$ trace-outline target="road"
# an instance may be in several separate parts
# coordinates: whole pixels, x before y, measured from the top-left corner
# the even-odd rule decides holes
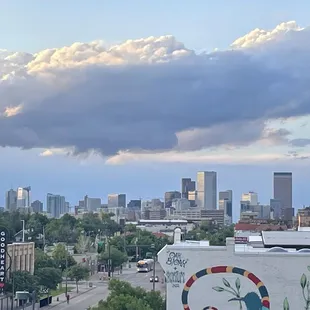
[[[99,275],[94,275],[91,280],[96,288],[88,292],[82,294],[71,299],[69,304],[64,303],[56,306],[51,309],[55,310],[84,310],[91,306],[96,305],[100,300],[104,300],[109,296],[108,286],[107,282],[99,281]],[[149,291],[152,290],[153,285],[149,278],[153,275],[153,271],[146,273],[138,273],[133,263],[133,267],[129,269],[124,269],[122,275],[115,275],[114,278],[129,282],[131,285],[136,287],[139,286]],[[159,278],[159,282],[155,284],[155,289],[158,290],[163,294],[165,293],[165,284],[161,282],[164,278],[164,274],[159,264],[156,264],[155,267],[156,274]]]
[[[106,299],[109,293],[107,286],[107,284],[101,284],[101,285],[87,292],[77,296],[71,299],[69,304],[63,303],[62,303],[50,309],[57,310],[84,310],[91,306],[96,305],[100,300],[105,299]]]
[[[138,273],[137,274],[136,269],[134,265],[133,268],[125,270],[124,271],[122,275],[116,277],[121,280],[129,282],[131,285],[136,287],[139,286],[149,291],[153,289],[153,284],[154,283],[150,282],[150,278],[153,274],[153,270],[147,273]],[[156,263],[155,268],[155,273],[159,278],[159,282],[155,284],[155,289],[161,291],[161,293],[165,293],[165,283],[161,283],[164,278],[164,273],[162,269],[159,264],[160,263]]]

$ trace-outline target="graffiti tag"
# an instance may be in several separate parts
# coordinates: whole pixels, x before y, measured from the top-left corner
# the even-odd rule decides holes
[[[185,273],[182,271],[167,271],[166,274],[166,282],[172,284],[172,287],[179,287],[180,284],[184,284],[185,282]]]
[[[172,266],[179,266],[185,268],[186,265],[188,261],[188,259],[185,259],[183,258],[181,253],[171,252],[170,251],[168,258],[166,262],[167,265]]]

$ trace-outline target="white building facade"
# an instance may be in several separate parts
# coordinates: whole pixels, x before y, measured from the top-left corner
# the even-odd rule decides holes
[[[247,237],[239,239],[227,238],[225,246],[209,246],[208,242],[184,242],[175,232],[175,244],[165,246],[158,254],[158,260],[165,272],[167,291],[167,310],[183,309],[188,310],[199,310],[204,309],[223,310],[244,309],[253,310],[271,310],[306,309],[309,302],[308,291],[310,276],[310,250],[306,249],[282,248],[277,247],[267,248],[255,248],[249,245]],[[310,232],[305,232],[302,237],[302,232],[293,232],[300,235],[294,235],[290,232],[264,232],[262,244],[272,245],[272,240],[277,233],[286,243],[289,239],[291,243],[298,238],[301,245],[305,247],[310,246],[308,239]]]

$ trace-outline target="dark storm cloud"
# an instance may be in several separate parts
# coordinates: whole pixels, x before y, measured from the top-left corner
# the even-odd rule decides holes
[[[225,144],[249,144],[263,136],[264,120],[309,114],[310,107],[308,87],[310,80],[305,73],[309,64],[297,67],[296,72],[283,68],[278,64],[273,68],[265,63],[266,55],[261,59],[243,51],[217,52],[205,55],[194,55],[159,64],[142,64],[115,66],[99,66],[93,65],[76,69],[46,70],[58,79],[60,90],[56,90],[54,81],[52,91],[46,80],[40,82],[40,76],[24,79],[16,83],[0,83],[0,91],[2,98],[7,104],[0,103],[0,107],[23,103],[22,112],[14,116],[0,118],[0,145],[27,148],[73,147],[77,153],[95,149],[105,155],[112,155],[121,150],[141,150],[156,151],[169,149],[192,150]],[[183,132],[198,130],[198,135],[190,137]],[[287,136],[282,132],[276,132],[273,137],[278,136]],[[294,62],[298,63],[303,60],[298,58],[298,50]],[[63,85],[61,81],[70,81]]]

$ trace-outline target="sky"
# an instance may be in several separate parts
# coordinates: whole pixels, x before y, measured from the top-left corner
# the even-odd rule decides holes
[[[12,187],[31,185],[33,198],[45,201],[46,192],[65,195],[73,205],[86,194],[106,200],[108,193],[125,192],[129,199],[163,197],[165,191],[180,190],[181,177],[195,177],[197,171],[218,171],[218,190],[232,189],[234,194],[235,215],[238,211],[241,194],[250,190],[258,192],[261,203],[267,204],[272,196],[272,175],[274,171],[293,171],[294,206],[298,208],[309,203],[308,195],[310,152],[309,94],[310,70],[310,38],[309,1],[299,1],[298,7],[291,1],[235,1],[229,5],[227,1],[111,1],[36,1],[1,0],[0,7],[0,200],[4,202],[4,192]]]

